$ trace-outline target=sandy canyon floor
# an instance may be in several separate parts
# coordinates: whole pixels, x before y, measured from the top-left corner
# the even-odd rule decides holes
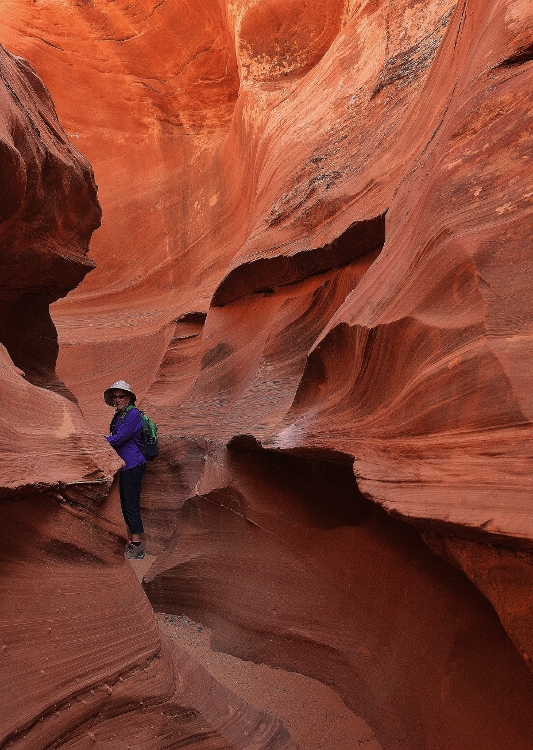
[[[363,720],[348,709],[338,695],[326,685],[303,675],[239,659],[225,653],[214,651],[211,646],[211,630],[184,615],[179,616],[156,612],[156,618],[162,632],[188,651],[210,674],[244,700],[272,714],[279,716],[301,750],[353,750],[358,747],[367,750],[383,750],[381,745]],[[130,561],[140,582],[155,558],[148,554],[142,561]]]

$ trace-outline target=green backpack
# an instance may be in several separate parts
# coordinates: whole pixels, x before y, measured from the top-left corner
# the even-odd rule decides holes
[[[153,461],[158,455],[159,450],[158,437],[158,428],[156,423],[142,411],[139,409],[142,420],[142,439],[143,447],[142,451],[147,461]]]

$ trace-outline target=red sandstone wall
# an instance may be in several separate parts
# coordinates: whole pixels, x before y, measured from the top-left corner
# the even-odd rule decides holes
[[[145,585],[153,603],[167,611],[187,611],[215,629],[218,646],[245,657],[306,672],[330,684],[368,721],[385,748],[531,748],[531,606],[531,406],[528,363],[531,346],[531,115],[533,14],[526,0],[307,3],[202,3],[193,8],[179,2],[44,4],[10,0],[0,24],[1,43],[29,59],[53,94],[63,126],[93,166],[104,216],[90,248],[97,267],[68,298],[52,306],[61,345],[57,371],[78,400],[89,424],[103,432],[108,417],[100,392],[119,376],[132,381],[163,432],[163,455],[146,480],[145,499],[151,549],[159,553]]]
[[[1,438],[0,491],[2,518],[0,533],[0,673],[3,681],[0,702],[0,746],[38,750],[51,747],[80,748],[184,747],[218,750],[270,747],[286,750],[294,746],[280,721],[238,699],[159,633],[151,607],[123,553],[124,540],[116,489],[110,490],[120,462],[112,449],[88,426],[68,389],[56,376],[57,336],[49,314],[49,304],[75,286],[94,264],[85,256],[90,236],[99,223],[100,213],[92,171],[84,157],[71,145],[58,122],[51,99],[34,70],[25,61],[0,48],[0,156],[2,172],[2,213],[0,217],[1,310],[0,353]]]

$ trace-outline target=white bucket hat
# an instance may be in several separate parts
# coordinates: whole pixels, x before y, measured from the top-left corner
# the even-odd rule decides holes
[[[128,383],[122,380],[118,380],[110,386],[104,391],[104,400],[107,405],[112,407],[114,405],[112,399],[112,391],[116,389],[122,390],[131,394],[133,403],[136,401],[136,396],[131,387]]]

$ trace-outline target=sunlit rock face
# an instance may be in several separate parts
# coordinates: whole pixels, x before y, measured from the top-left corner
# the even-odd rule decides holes
[[[45,3],[9,0],[0,27],[4,45],[29,59],[49,87],[66,131],[93,164],[104,218],[90,248],[97,267],[72,294],[52,307],[61,345],[57,371],[77,398],[88,421],[101,433],[109,417],[100,393],[119,376],[134,383],[142,404],[160,424],[163,450],[144,483],[148,541],[157,556],[145,586],[156,608],[187,613],[212,626],[220,649],[313,675],[335,688],[368,722],[386,749],[532,748],[531,610],[527,593],[531,576],[531,411],[529,363],[531,348],[532,123],[533,13],[527,0],[306,3],[239,2],[225,3]]]

